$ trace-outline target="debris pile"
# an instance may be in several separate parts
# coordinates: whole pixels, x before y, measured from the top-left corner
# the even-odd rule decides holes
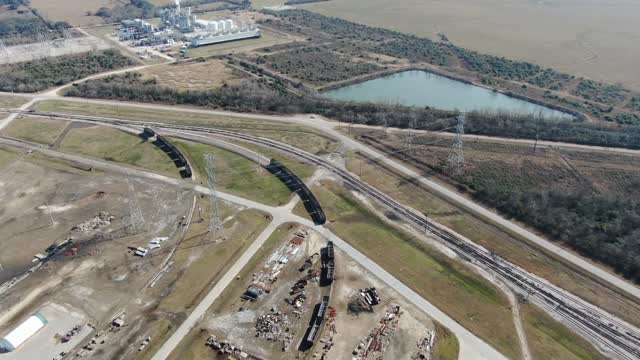
[[[367,337],[363,338],[353,352],[354,359],[362,360],[369,359],[376,359],[381,358],[396,331],[399,319],[401,315],[400,306],[392,304],[387,309],[384,316],[380,322],[380,325],[371,331]]]
[[[260,358],[254,356],[244,352],[242,346],[237,346],[230,342],[222,340],[218,340],[215,335],[210,335],[206,341],[206,345],[217,351],[222,354],[226,354],[234,356],[239,359],[245,359],[260,360]]]
[[[373,312],[373,306],[377,305],[381,302],[375,287],[369,288],[356,290],[352,296],[350,301],[348,307],[349,312],[356,315],[362,312]]]
[[[304,288],[311,282],[318,283],[320,276],[320,272],[316,269],[311,269],[311,268],[307,270],[307,274],[301,278],[291,287],[291,291],[288,293],[293,297],[289,298],[285,298],[285,301],[295,309],[294,314],[299,318],[303,312],[307,308],[303,307],[303,305],[307,298]]]
[[[269,341],[276,342],[282,342],[282,347],[283,351],[286,351],[293,340],[294,334],[290,332],[288,316],[282,312],[278,311],[276,308],[272,308],[270,313],[258,317],[255,324],[256,333],[256,337]]]
[[[82,331],[83,327],[83,325],[81,324],[79,324],[75,326],[61,338],[61,342],[64,343],[70,341],[73,336]]]
[[[302,266],[299,270],[301,272],[305,271],[305,270],[309,269],[315,265],[320,257],[320,255],[319,253],[315,253],[308,258],[307,258]]]
[[[116,218],[107,212],[101,211],[94,217],[86,221],[76,225],[70,230],[73,231],[88,232],[98,230],[107,226]]]
[[[291,259],[299,253],[302,240],[306,238],[307,232],[298,231],[293,239],[273,253],[261,271],[253,275],[253,279],[251,284],[243,294],[242,298],[246,300],[254,301],[263,294],[271,292],[271,285],[277,281],[281,272]]]
[[[333,339],[337,332],[335,324],[337,314],[336,309],[329,305],[327,313],[327,318],[323,332],[324,336],[318,341],[322,344],[319,354],[314,354],[314,358],[318,358],[322,360],[328,359],[328,353],[334,345],[334,341]]]
[[[89,352],[93,351],[96,347],[98,345],[105,344],[107,339],[105,335],[103,338],[104,333],[101,331],[91,338],[89,342],[82,347],[76,354],[76,357],[83,357],[87,356]]]
[[[435,332],[428,332],[425,337],[423,337],[416,342],[417,350],[411,356],[411,360],[427,360],[431,358],[431,351],[433,347],[435,340]]]

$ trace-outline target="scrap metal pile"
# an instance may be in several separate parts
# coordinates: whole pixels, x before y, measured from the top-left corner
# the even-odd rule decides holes
[[[362,289],[355,291],[350,300],[348,307],[349,312],[356,314],[363,312],[373,312],[373,306],[380,304],[380,299],[378,295],[375,286],[370,288]]]
[[[302,231],[298,231],[295,235],[293,239],[273,253],[261,271],[253,275],[253,280],[251,284],[247,289],[242,296],[243,299],[253,301],[257,300],[262,294],[270,292],[272,284],[276,282],[281,272],[289,262],[291,258],[298,254],[300,250],[300,246],[308,234]]]
[[[244,352],[242,346],[237,346],[230,342],[222,340],[218,340],[215,335],[210,335],[206,341],[206,345],[217,351],[222,354],[225,354],[235,356],[234,358],[244,359],[261,360],[261,359],[257,357]]]
[[[111,222],[116,218],[107,212],[101,211],[94,217],[86,221],[76,225],[71,229],[73,231],[88,232],[101,229],[111,224]]]
[[[429,360],[431,357],[431,351],[433,348],[435,340],[435,331],[431,332],[428,332],[425,337],[423,337],[416,343],[417,349],[412,355],[411,358],[413,360]]]
[[[382,355],[388,347],[392,337],[396,333],[399,317],[403,314],[400,310],[400,306],[391,304],[387,309],[383,317],[380,322],[380,325],[371,331],[367,337],[363,338],[353,352],[354,359],[362,360],[369,359],[377,359],[382,357]]]
[[[290,330],[290,322],[288,316],[275,308],[272,308],[270,313],[258,317],[255,324],[256,333],[256,337],[269,341],[282,343],[282,350],[286,351],[293,340],[294,335]]]

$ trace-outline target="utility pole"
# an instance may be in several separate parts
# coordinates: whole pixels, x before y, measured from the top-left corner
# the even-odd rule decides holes
[[[133,231],[142,231],[145,224],[145,220],[139,205],[136,191],[130,176],[127,177],[128,189],[128,202],[130,213],[130,226]]]
[[[462,113],[457,116],[456,134],[450,149],[447,162],[447,167],[450,173],[454,173],[456,174],[461,172],[463,168],[464,162],[464,153],[463,148],[464,144],[463,139],[464,131],[464,127],[466,119],[466,113]]]
[[[205,153],[204,155],[206,162],[206,166],[208,185],[210,192],[210,209],[209,226],[208,231],[214,239],[218,233],[223,240],[227,238],[226,237],[220,216],[216,188],[215,163],[215,156],[211,153]]]

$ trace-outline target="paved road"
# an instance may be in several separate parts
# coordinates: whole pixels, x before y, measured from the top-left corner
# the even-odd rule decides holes
[[[306,125],[321,130],[350,147],[370,156],[378,158],[386,165],[406,175],[417,179],[425,186],[439,195],[477,215],[506,228],[515,233],[527,239],[538,246],[559,256],[597,277],[615,286],[640,299],[640,288],[635,285],[567,250],[517,224],[478,204],[464,197],[455,191],[427,178],[398,162],[371,148],[352,139],[335,129],[338,123],[329,121],[316,116],[276,116],[256,114],[241,114],[222,111],[176,107],[172,106],[118,102],[99,100],[90,100],[78,98],[69,98],[70,101],[79,101],[87,103],[104,104],[110,105],[117,104],[121,107],[137,107],[149,109],[174,111],[179,110],[184,112],[208,115],[222,115],[227,116]],[[594,147],[572,144],[564,144],[550,143],[556,146],[565,146],[575,148],[591,149]],[[39,99],[56,98],[48,95],[39,97]],[[608,148],[601,148],[602,151]]]
[[[0,131],[4,129],[6,127],[20,114],[17,113],[10,113],[5,119],[1,120],[0,121]],[[36,99],[32,99],[27,102],[19,107],[18,109],[22,110],[26,110],[30,108],[37,100]]]
[[[287,204],[280,207],[274,207],[222,192],[216,191],[217,196],[222,199],[238,205],[259,210],[271,214],[273,220],[241,256],[180,326],[155,354],[152,360],[165,360],[181,340],[198,322],[204,314],[226,287],[237,275],[279,225],[288,221],[297,222],[314,229],[329,239],[374,275],[378,277],[416,306],[431,317],[451,330],[459,340],[460,348],[460,359],[480,360],[501,359],[506,359],[503,355],[455,321],[365,256],[356,250],[327,229],[321,226],[316,226],[309,220],[291,213],[294,204],[299,200],[296,196]],[[73,161],[101,169],[123,174],[150,179],[185,188],[189,188],[204,194],[210,194],[209,188],[194,184],[190,181],[173,178],[139,169],[52,150],[39,146],[0,137],[0,144],[5,144],[42,153],[48,156]],[[311,181],[316,180],[320,173],[315,173]]]

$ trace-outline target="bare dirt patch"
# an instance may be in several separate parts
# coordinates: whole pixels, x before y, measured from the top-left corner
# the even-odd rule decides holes
[[[211,60],[204,62],[193,62],[178,64],[166,64],[147,68],[141,71],[145,78],[154,78],[159,84],[184,90],[205,90],[220,87],[225,84],[231,85],[239,83],[241,79],[246,77],[243,73],[227,66],[221,60]]]

